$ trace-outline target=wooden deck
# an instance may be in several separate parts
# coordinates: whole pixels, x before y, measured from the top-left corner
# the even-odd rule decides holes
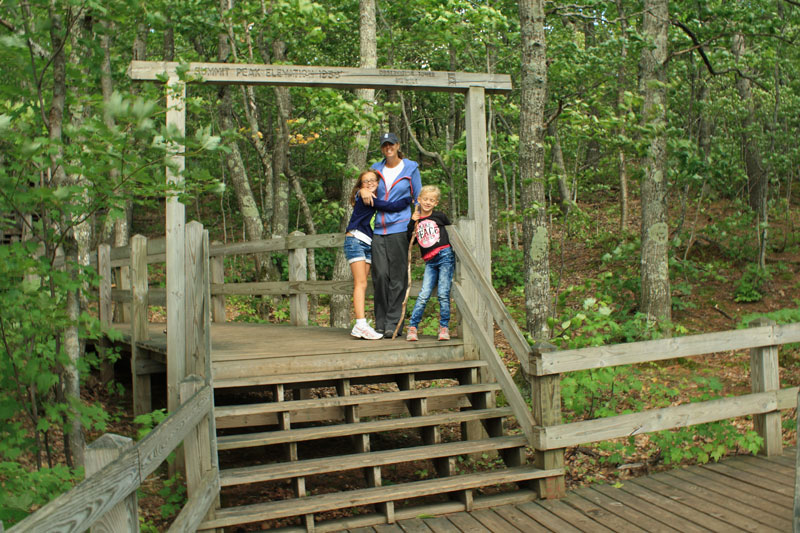
[[[349,335],[349,329],[310,326],[298,327],[283,325],[227,322],[211,324],[212,370],[215,387],[269,384],[263,376],[273,375],[279,381],[286,375],[332,373],[361,368],[365,369],[388,366],[457,361],[463,359],[463,342],[458,337],[448,341],[437,341],[435,337],[422,335],[419,342],[409,343],[402,337],[372,341],[355,339]],[[154,361],[165,362],[167,346],[166,324],[152,322],[149,326],[149,340],[140,343]],[[130,324],[113,324],[123,333],[124,343],[130,343]]]
[[[627,480],[618,487],[596,484],[569,492],[566,498],[494,507],[436,517],[422,517],[400,520],[396,524],[349,529],[348,533],[470,533],[559,532],[649,532],[787,532],[792,530],[795,460],[796,448],[789,448],[781,456],[769,457],[739,456],[725,459],[721,462],[679,469]]]

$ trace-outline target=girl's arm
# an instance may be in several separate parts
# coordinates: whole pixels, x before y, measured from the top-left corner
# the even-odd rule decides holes
[[[412,200],[410,196],[398,200],[389,202],[375,198],[373,200],[373,207],[379,211],[390,212],[397,212],[402,211],[410,205]]]

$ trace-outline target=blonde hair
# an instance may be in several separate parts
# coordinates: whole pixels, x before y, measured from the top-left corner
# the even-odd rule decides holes
[[[423,194],[430,193],[435,194],[437,201],[441,199],[441,192],[438,186],[434,185],[426,185],[421,188],[418,196],[422,196]]]

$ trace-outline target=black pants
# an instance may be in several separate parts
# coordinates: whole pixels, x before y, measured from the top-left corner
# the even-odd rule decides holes
[[[407,275],[408,263],[408,240],[405,232],[387,235],[374,234],[372,242],[372,263],[371,270],[374,294],[375,329],[389,333],[393,332],[401,318],[402,306],[408,283]]]

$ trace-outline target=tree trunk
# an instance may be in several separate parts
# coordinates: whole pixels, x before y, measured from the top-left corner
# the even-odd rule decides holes
[[[554,169],[557,175],[557,180],[559,192],[559,202],[560,208],[565,217],[568,215],[572,205],[572,193],[566,180],[566,170],[564,162],[564,158],[557,126],[557,120],[552,120],[548,126],[547,131],[549,136],[553,138],[551,150],[551,158]]]
[[[545,19],[542,0],[522,0],[519,4],[519,9],[521,28],[522,56],[520,92],[520,179],[523,206],[531,211],[523,216],[523,234],[525,258],[525,299],[527,328],[534,339],[541,340],[549,338],[548,318],[550,309],[549,256],[549,233],[545,205],[544,151],[544,112],[547,84],[546,45],[544,27]]]
[[[671,300],[668,264],[668,246],[669,236],[666,197],[667,188],[666,165],[666,117],[667,113],[666,70],[669,19],[668,0],[644,0],[643,33],[650,46],[644,47],[640,61],[641,89],[644,98],[642,113],[643,120],[654,132],[643,161],[644,175],[641,194],[642,213],[641,236],[641,310],[650,320],[671,321]]]
[[[738,74],[736,84],[737,90],[746,112],[742,125],[741,142],[743,155],[748,182],[748,202],[751,209],[757,216],[757,235],[759,247],[757,262],[762,270],[765,266],[768,213],[769,177],[763,166],[760,151],[756,140],[753,135],[757,122],[755,115],[755,106],[752,95],[750,80]],[[740,32],[733,35],[732,51],[736,61],[740,62],[746,47],[744,37]]]
[[[628,183],[627,160],[624,146],[618,147],[618,163],[619,161],[618,173],[620,185],[620,231],[624,236],[628,223]],[[620,125],[617,132],[620,137],[626,134],[625,126],[621,123],[624,115],[624,96],[627,79],[626,68],[626,64],[628,51],[627,44],[627,38],[621,39],[620,59],[617,73],[617,114],[620,121]],[[623,5],[621,0],[616,0],[618,15],[620,22],[620,34],[624,36],[627,35],[628,24]]]
[[[344,209],[344,216],[340,228],[340,232],[345,230],[352,211],[349,194],[355,182],[354,178],[367,166],[367,149],[372,131],[367,130],[357,133],[354,141],[347,150],[347,163],[341,186],[341,204]],[[360,68],[377,68],[377,46],[375,0],[360,0]],[[331,327],[347,328],[351,321],[351,297],[347,295],[332,295],[330,307]],[[333,279],[338,280],[348,279],[350,275],[350,270],[342,250],[337,250]],[[363,113],[372,113],[372,103],[375,93],[374,89],[356,89],[355,93],[357,98],[364,103]]]
[[[272,231],[273,235],[284,236],[288,235],[289,213],[289,185],[286,173],[289,155],[289,146],[288,141],[290,133],[288,122],[291,116],[291,99],[288,87],[274,87],[278,110],[278,137],[274,145],[273,162],[273,198]],[[277,39],[273,44],[273,55],[276,62],[284,61],[286,57],[286,43]]]

